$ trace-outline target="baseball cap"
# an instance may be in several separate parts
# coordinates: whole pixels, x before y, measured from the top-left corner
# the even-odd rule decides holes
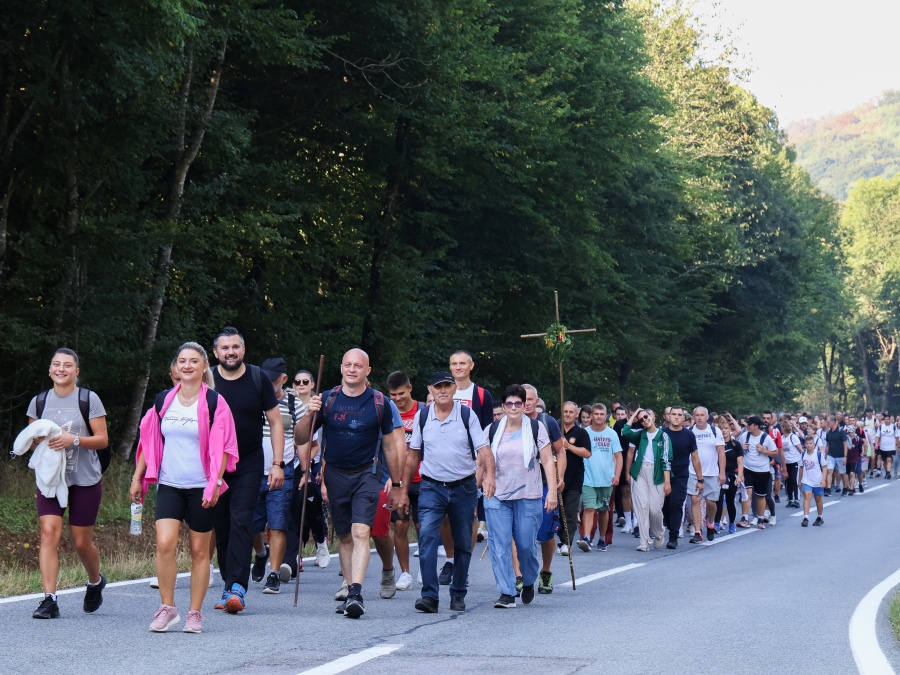
[[[439,371],[434,373],[429,382],[428,386],[435,386],[442,383],[456,383],[453,377],[448,371]]]
[[[800,416],[798,420],[798,424],[807,423],[808,423],[808,421],[807,417],[803,416]]]
[[[288,370],[286,361],[280,357],[273,357],[265,360],[260,367],[263,372],[273,381],[283,374],[287,374]]]

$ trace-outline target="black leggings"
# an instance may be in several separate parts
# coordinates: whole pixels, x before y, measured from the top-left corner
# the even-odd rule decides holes
[[[787,474],[786,477],[786,487],[788,500],[799,501],[798,484],[798,463],[786,463]]]
[[[717,504],[717,517],[720,521],[723,508],[723,501],[728,513],[729,523],[736,524],[736,513],[735,498],[737,493],[736,474],[730,472],[727,476],[727,480],[726,484],[722,486]]]

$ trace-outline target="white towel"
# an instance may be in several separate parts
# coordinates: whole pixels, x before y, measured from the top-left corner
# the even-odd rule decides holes
[[[521,435],[522,439],[524,466],[527,468],[530,464],[534,455],[534,445],[533,436],[531,432],[531,420],[523,414],[522,419]],[[495,433],[491,448],[496,461],[498,448],[507,425],[507,418],[505,415],[500,421],[499,425]]]
[[[14,454],[21,455],[27,452],[35,438],[45,436],[44,440],[36,446],[29,462],[28,467],[35,470],[36,482],[38,488],[44,497],[49,499],[56,498],[62,508],[66,508],[68,503],[68,488],[66,482],[66,452],[53,450],[48,445],[49,440],[58,436],[62,433],[62,429],[52,420],[39,419],[28,425],[16,438],[14,444]]]

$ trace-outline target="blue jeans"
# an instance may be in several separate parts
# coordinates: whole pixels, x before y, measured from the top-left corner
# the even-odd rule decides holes
[[[437,568],[437,548],[441,542],[440,529],[444,516],[448,515],[455,549],[453,574],[450,586],[450,596],[464,598],[467,592],[466,584],[472,552],[472,529],[478,493],[474,478],[464,483],[451,488],[423,479],[420,489],[418,507],[420,530],[418,534],[420,567],[422,575],[422,597],[430,597],[439,600],[439,582]]]
[[[500,500],[495,497],[485,500],[484,504],[490,538],[489,552],[498,592],[516,597],[515,575],[512,563],[512,541],[515,540],[524,585],[529,586],[535,583],[540,567],[536,537],[543,518],[543,502],[540,498],[530,499]]]

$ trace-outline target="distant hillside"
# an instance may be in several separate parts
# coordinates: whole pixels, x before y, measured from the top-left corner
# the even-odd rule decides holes
[[[900,91],[886,91],[876,101],[859,106],[855,110],[816,120],[805,120],[789,125],[786,130],[790,143],[796,147],[799,162],[810,174],[819,187],[839,200],[844,201],[852,184],[858,179],[879,176],[888,177],[900,171]]]

